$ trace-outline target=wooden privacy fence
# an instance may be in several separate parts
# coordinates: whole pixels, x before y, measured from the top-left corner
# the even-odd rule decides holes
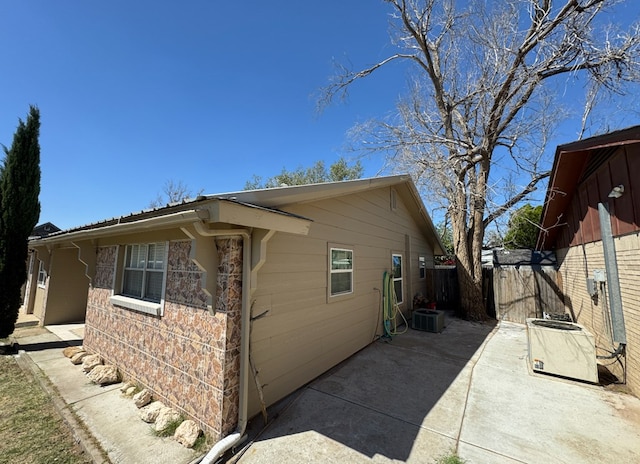
[[[542,318],[544,313],[551,314],[564,314],[561,277],[553,266],[524,265],[520,266],[505,266],[483,269],[483,295],[488,316],[502,320],[524,324],[527,318],[533,317]],[[449,310],[459,310],[459,287],[458,278],[455,266],[434,268],[431,272],[430,286],[427,290],[429,299],[435,299],[438,309]]]
[[[507,266],[493,269],[493,283],[496,315],[496,319],[525,324],[527,318],[542,318],[544,313],[556,315],[564,313],[564,306],[562,294],[562,287],[559,273],[552,266]]]
[[[457,309],[459,305],[459,287],[457,273],[455,266],[444,266],[433,269],[431,281],[433,287],[429,291],[429,298],[435,300],[437,308],[445,310],[450,309]]]
[[[440,266],[431,271],[430,285],[427,289],[429,299],[435,300],[438,309],[459,311],[460,307],[460,294],[457,270],[455,266]],[[493,294],[493,285],[491,281],[492,269],[483,269],[483,296],[487,313],[491,317],[495,317],[495,312]]]

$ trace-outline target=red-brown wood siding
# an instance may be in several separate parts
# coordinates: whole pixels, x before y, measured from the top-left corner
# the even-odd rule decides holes
[[[571,205],[570,214],[571,216],[567,233],[569,239],[569,243],[573,246],[583,243],[583,238],[581,234],[580,223],[581,214],[580,205],[577,195]]]
[[[566,224],[558,235],[555,248],[562,248],[601,240],[601,235],[597,204],[601,202],[608,205],[612,219],[612,231],[615,237],[640,230],[640,144],[635,144],[621,148],[592,174],[578,185],[576,194],[572,198],[570,207],[565,211],[563,219]],[[607,197],[610,191],[617,185],[623,185],[625,190],[623,195],[619,198],[615,199]]]
[[[616,154],[611,159],[609,163],[611,180],[611,188],[606,192],[606,196],[614,186],[623,185],[626,191],[620,198],[610,202],[611,212],[613,219],[612,224],[614,235],[621,235],[632,232],[637,229],[637,223],[634,219],[634,204],[632,196],[629,191],[631,187],[631,183],[629,175],[629,170],[627,162],[628,159],[625,148],[620,148]],[[640,170],[635,177],[637,181]]]
[[[634,225],[636,230],[640,228],[640,145],[636,144],[627,148],[626,155],[628,174],[629,178],[634,181],[629,183],[628,195],[632,199],[634,215]]]
[[[578,187],[578,191],[579,213],[578,217],[580,222],[579,226],[582,237],[585,242],[593,242],[593,228],[591,222],[591,216],[589,211],[588,200],[587,186],[584,184]]]

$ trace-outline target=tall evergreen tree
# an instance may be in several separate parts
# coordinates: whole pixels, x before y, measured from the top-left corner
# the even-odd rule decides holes
[[[39,138],[40,116],[38,107],[31,106],[26,123],[20,119],[10,149],[4,147],[5,159],[0,171],[0,338],[6,337],[13,332],[21,303],[21,288],[27,277],[26,263],[28,255],[28,237],[37,223],[40,213],[40,204],[38,199],[40,191],[40,153]]]

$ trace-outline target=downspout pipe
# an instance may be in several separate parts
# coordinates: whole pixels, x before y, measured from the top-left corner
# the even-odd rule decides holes
[[[243,265],[242,288],[241,329],[240,368],[240,390],[238,410],[238,423],[235,431],[217,442],[199,462],[205,464],[212,464],[228,450],[240,442],[244,436],[246,430],[248,411],[247,405],[248,401],[248,379],[249,357],[250,301],[251,257],[251,233],[246,229],[212,230],[205,228],[202,222],[197,222],[193,224],[198,234],[210,237],[231,237],[239,235],[243,237]]]

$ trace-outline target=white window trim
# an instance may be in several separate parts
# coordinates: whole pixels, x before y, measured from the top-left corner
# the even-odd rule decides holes
[[[395,290],[395,283],[400,280],[401,286],[401,294],[399,295],[396,294],[396,300],[397,304],[404,304],[404,274],[405,276],[404,267],[404,259],[402,253],[392,253],[391,267],[392,271],[392,279],[394,286]],[[401,276],[400,278],[396,278],[393,273],[394,265],[394,258],[399,256],[401,261],[400,266]]]
[[[424,255],[419,255],[418,260],[418,269],[420,281],[426,279],[426,256]]]
[[[38,287],[43,288],[45,288],[48,275],[48,274],[44,268],[44,264],[42,260],[38,260],[39,265],[38,268],[38,274],[36,279]],[[44,280],[43,278],[41,282],[41,275],[44,275]]]
[[[136,311],[157,316],[161,316],[163,312],[164,302],[163,298],[160,303],[155,303],[121,295],[112,295],[110,299],[111,304]]]
[[[148,242],[146,243],[128,244],[124,246],[124,252],[122,255],[121,261],[118,265],[121,271],[119,290],[119,294],[114,294],[109,298],[112,305],[156,316],[162,316],[164,312],[168,260],[169,242]],[[163,275],[162,280],[162,286],[160,302],[154,302],[124,295],[122,293],[124,285],[124,274],[126,259],[127,247],[131,245],[148,245],[155,243],[164,243],[164,266],[162,270]]]
[[[354,256],[355,255],[353,247],[345,245],[329,244],[328,251],[328,272],[327,293],[329,300],[334,300],[346,296],[353,295],[355,283],[354,274],[355,265]],[[350,290],[345,292],[332,293],[331,280],[332,275],[337,273],[349,273],[351,278]],[[336,270],[332,269],[332,250],[351,252],[351,269],[340,269]]]

